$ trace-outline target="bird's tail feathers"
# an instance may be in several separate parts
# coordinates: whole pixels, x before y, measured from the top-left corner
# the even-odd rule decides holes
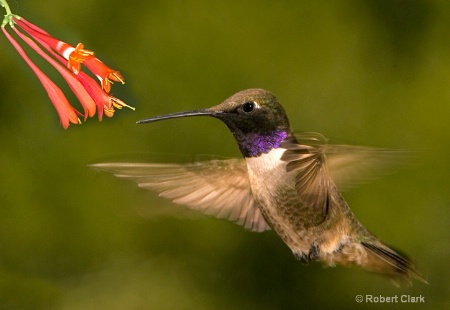
[[[388,276],[397,284],[401,282],[411,283],[410,279],[414,278],[424,283],[429,284],[417,270],[411,260],[405,255],[380,242],[373,243],[371,242],[361,242],[363,248],[367,250],[367,261],[361,266],[366,270],[385,274]]]

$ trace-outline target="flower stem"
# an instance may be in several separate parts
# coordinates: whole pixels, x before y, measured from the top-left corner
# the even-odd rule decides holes
[[[5,8],[7,15],[12,14],[12,13],[8,4],[5,0],[0,0],[1,6]]]
[[[11,10],[8,3],[7,4],[6,0],[0,0],[0,6],[4,8],[6,12],[6,13],[4,16],[4,18],[1,27],[3,27],[9,23],[12,28],[14,24],[13,17],[20,18],[18,15],[14,15]]]

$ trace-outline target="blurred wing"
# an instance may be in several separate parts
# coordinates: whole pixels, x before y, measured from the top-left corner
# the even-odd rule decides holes
[[[270,228],[256,205],[251,192],[245,160],[241,159],[229,159],[227,160],[215,160],[199,162],[192,164],[127,163],[104,163],[91,165],[95,168],[113,173],[117,177],[129,179],[137,182],[139,187],[157,191],[161,197],[170,199],[177,204],[185,205],[191,209],[200,211],[206,214],[233,221],[252,231],[261,232]]]
[[[295,174],[296,188],[300,200],[304,207],[308,209],[308,219],[312,226],[318,225],[324,221],[329,211],[331,201],[330,194],[332,182],[326,167],[324,150],[322,146],[326,139],[322,135],[315,133],[303,133],[297,143],[293,142],[288,142],[282,146],[287,149],[282,156],[282,160],[287,161],[286,172],[291,172]]]
[[[385,174],[398,164],[404,162],[410,153],[403,151],[344,145],[330,145],[320,133],[306,132],[295,135],[297,142],[286,142],[284,146],[287,150],[281,159],[288,162],[287,167],[288,172],[294,171],[296,179],[296,188],[300,199],[310,211],[317,210],[313,223],[320,224],[325,218],[332,202],[330,194],[334,191],[334,183],[341,191],[357,184],[363,183]]]
[[[405,164],[411,157],[412,153],[407,151],[365,147],[344,145],[326,145],[327,163],[332,178],[336,183],[340,190],[344,190],[369,181],[376,179],[393,172],[397,168]]]
[[[305,148],[310,149],[312,153],[321,154],[323,160],[322,165],[326,161],[327,169],[332,179],[340,190],[345,190],[358,185],[381,177],[388,174],[406,163],[412,156],[412,152],[403,150],[394,150],[359,146],[327,144],[327,139],[320,134],[312,132],[297,133],[296,138],[299,144]]]

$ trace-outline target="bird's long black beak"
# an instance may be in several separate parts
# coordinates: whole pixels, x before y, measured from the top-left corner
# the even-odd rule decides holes
[[[195,110],[182,112],[178,112],[169,114],[156,116],[141,120],[137,121],[137,124],[149,123],[173,118],[178,118],[196,116],[211,116],[215,117],[224,112],[218,111],[212,111],[209,109],[198,109],[200,110]]]

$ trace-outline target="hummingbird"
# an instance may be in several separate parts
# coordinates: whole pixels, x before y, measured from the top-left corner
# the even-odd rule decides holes
[[[236,222],[248,230],[259,232],[273,230],[291,250],[296,258],[306,264],[312,261],[320,261],[329,266],[357,266],[371,272],[384,274],[395,281],[413,278],[426,282],[409,259],[381,241],[366,229],[357,219],[338,190],[337,183],[346,178],[345,173],[333,177],[333,167],[352,165],[353,157],[372,157],[383,150],[359,147],[330,145],[322,135],[317,133],[294,133],[284,109],[272,93],[262,89],[247,89],[237,93],[218,105],[208,108],[151,117],[137,122],[141,124],[182,117],[207,116],[221,120],[232,133],[243,158],[205,160],[190,164],[130,163],[103,163],[92,165],[96,168],[111,172],[118,177],[136,181],[139,187],[159,192],[160,196],[203,213]]]

